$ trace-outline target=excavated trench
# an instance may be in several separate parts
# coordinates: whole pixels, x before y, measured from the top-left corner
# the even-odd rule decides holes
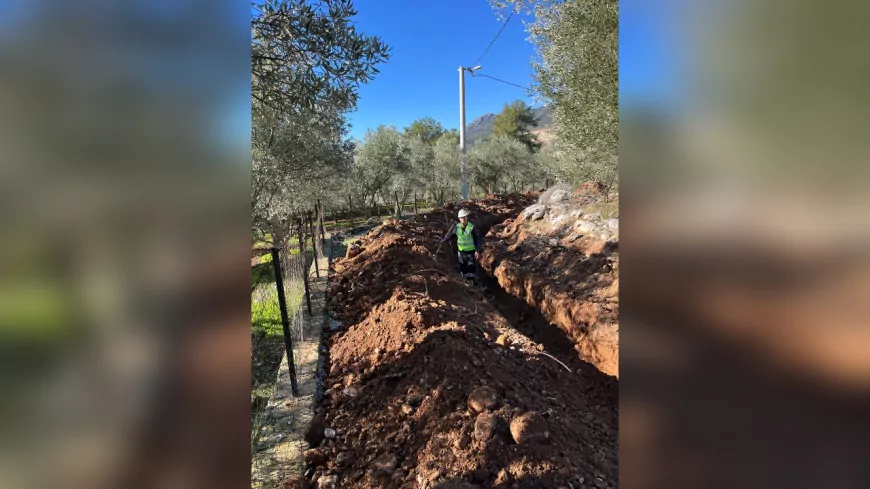
[[[487,247],[481,258],[481,268],[488,285],[498,295],[494,303],[505,315],[516,319],[517,328],[522,330],[566,361],[584,370],[590,364],[606,375],[618,377],[618,242],[601,240],[594,237],[566,240],[541,231],[521,217],[514,216],[494,227],[487,237]]]
[[[454,269],[456,258],[444,250],[435,258],[438,241],[454,218],[457,208],[445,207],[406,221],[387,223],[363,237],[359,256],[336,260],[330,293],[333,318],[342,326],[325,328],[325,393],[306,437],[312,448],[305,452],[307,478],[287,487],[302,487],[311,482],[322,488],[414,487],[419,488],[473,487],[488,488],[529,487],[616,487],[618,479],[618,381],[573,356],[569,337],[549,324],[539,312],[498,288],[490,277],[482,277],[491,289],[487,294],[463,280]],[[509,198],[492,198],[468,204],[476,226],[483,232],[519,213],[532,199],[515,195]]]

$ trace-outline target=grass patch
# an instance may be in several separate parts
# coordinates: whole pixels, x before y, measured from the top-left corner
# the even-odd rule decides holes
[[[614,198],[606,202],[600,201],[589,204],[584,210],[584,214],[600,213],[603,219],[619,218],[619,205],[618,198]]]
[[[285,347],[283,326],[272,264],[269,262],[252,268],[252,300],[251,304],[252,340],[252,420],[256,420],[259,415],[274,392],[277,373],[282,359],[285,353]],[[301,280],[285,283],[287,310],[291,321],[299,307],[302,307],[304,299],[304,287]]]

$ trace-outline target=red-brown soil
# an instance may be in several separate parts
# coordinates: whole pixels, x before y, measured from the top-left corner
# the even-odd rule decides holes
[[[594,237],[585,237],[572,241],[554,238],[546,233],[539,235],[532,232],[525,218],[520,216],[493,227],[487,237],[487,247],[481,259],[481,265],[510,297],[499,297],[499,304],[509,303],[514,298],[540,312],[544,320],[521,327],[528,334],[551,338],[569,338],[580,359],[590,363],[606,374],[618,377],[618,293],[619,281],[618,242],[604,242]],[[555,339],[538,339],[544,344]],[[560,332],[547,331],[555,326]]]
[[[450,247],[445,244],[437,260],[433,259],[439,240],[454,220],[457,208],[448,206],[406,221],[392,221],[377,228],[361,239],[361,251],[356,257],[336,259],[329,294],[334,317],[345,325],[336,331],[326,328],[327,363],[326,390],[312,441],[318,446],[306,455],[314,470],[311,481],[325,488],[335,483],[342,488],[404,487],[417,488],[476,487],[484,488],[533,487],[617,487],[618,449],[618,382],[590,365],[528,339],[516,325],[522,316],[536,313],[522,308],[499,310],[492,297],[464,281],[454,269]],[[482,233],[507,218],[514,217],[534,199],[519,195],[508,198],[490,198],[464,206],[472,211],[471,219]],[[322,437],[323,426],[330,437]]]

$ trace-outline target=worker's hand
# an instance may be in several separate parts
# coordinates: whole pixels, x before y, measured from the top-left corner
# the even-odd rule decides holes
[[[479,254],[480,253],[476,252],[475,251],[474,256],[476,260],[479,259]]]

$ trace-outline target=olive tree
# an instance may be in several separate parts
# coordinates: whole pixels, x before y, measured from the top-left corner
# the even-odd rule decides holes
[[[609,186],[617,179],[618,152],[618,0],[489,0],[502,15],[508,10],[533,12],[536,20],[528,26],[529,38],[536,46],[537,58],[534,64],[536,91],[553,109],[555,143],[557,147],[558,171],[560,179],[574,183],[586,180],[597,181]]]
[[[457,195],[460,183],[460,161],[459,138],[458,132],[452,131],[443,134],[436,142],[434,147],[432,180],[428,184],[432,197],[439,205],[443,205],[447,197],[452,199]]]
[[[396,194],[409,185],[408,178],[410,167],[409,149],[403,137],[393,126],[380,126],[373,131],[368,130],[362,143],[358,148],[355,159],[353,176],[361,190],[362,202],[370,202],[370,207],[374,206],[379,195],[385,203],[392,201]]]
[[[524,168],[528,168],[533,160],[533,155],[524,144],[508,136],[498,136],[484,139],[476,143],[469,152],[469,161],[473,184],[490,194],[504,190],[509,183],[515,185],[519,182]]]
[[[304,0],[276,0],[252,5],[251,101],[252,105],[252,209],[254,230],[271,231],[277,245],[284,244],[289,234],[292,221],[304,209],[310,209],[316,199],[338,189],[351,168],[353,144],[348,140],[346,114],[356,106],[358,86],[371,80],[378,71],[376,66],[388,59],[388,48],[377,37],[367,36],[357,31],[352,21],[356,13],[351,0],[323,0],[315,4]]]

